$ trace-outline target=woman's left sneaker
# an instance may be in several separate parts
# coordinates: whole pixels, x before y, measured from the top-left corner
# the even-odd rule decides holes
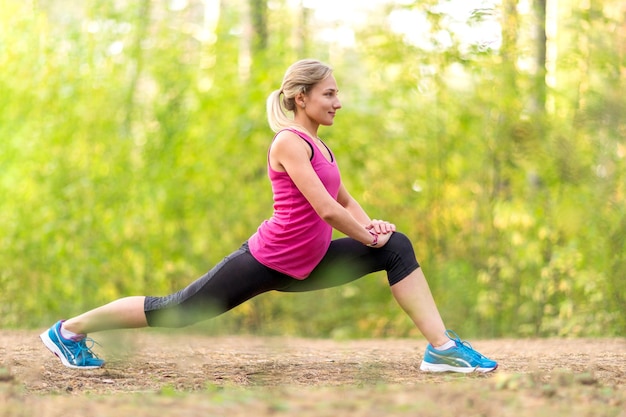
[[[92,339],[82,336],[75,340],[65,339],[61,334],[61,329],[62,321],[59,321],[48,330],[41,334],[40,337],[45,346],[61,360],[62,364],[69,368],[80,369],[94,369],[101,368],[106,362],[98,357],[90,350],[95,343]]]

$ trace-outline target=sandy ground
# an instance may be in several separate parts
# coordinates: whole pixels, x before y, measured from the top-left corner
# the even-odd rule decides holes
[[[40,415],[44,416],[91,415],[138,416],[159,414],[166,415],[296,415],[300,416],[377,415],[435,415],[444,410],[460,415],[514,415],[545,416],[600,415],[626,417],[626,339],[530,339],[472,340],[472,345],[483,354],[499,362],[499,367],[494,373],[465,375],[423,373],[418,369],[426,344],[424,340],[369,339],[344,341],[294,338],[241,336],[211,337],[177,331],[169,334],[148,330],[105,333],[99,336],[94,351],[108,360],[105,368],[91,371],[66,369],[40,342],[37,331],[0,331],[0,398],[5,405],[0,406],[0,416]]]

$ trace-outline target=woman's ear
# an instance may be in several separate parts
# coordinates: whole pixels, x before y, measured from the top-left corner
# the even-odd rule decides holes
[[[296,95],[295,100],[296,106],[300,108],[305,108],[306,105],[305,100],[305,95],[304,93],[300,93]]]

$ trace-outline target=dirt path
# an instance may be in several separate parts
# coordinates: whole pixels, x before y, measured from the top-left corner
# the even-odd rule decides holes
[[[321,404],[353,404],[352,411],[359,411],[357,404],[367,404],[380,395],[384,398],[405,398],[409,412],[419,397],[424,404],[443,398],[432,405],[433,410],[454,405],[447,396],[454,395],[474,404],[485,397],[485,404],[513,401],[521,391],[542,404],[567,405],[569,396],[581,397],[596,410],[601,406],[611,415],[626,417],[626,383],[626,339],[594,339],[484,340],[472,341],[475,348],[501,363],[498,371],[487,375],[427,374],[418,370],[426,342],[422,340],[368,340],[346,341],[248,337],[209,337],[178,332],[169,335],[148,330],[109,333],[98,338],[101,345],[94,350],[109,361],[105,369],[90,371],[69,370],[44,348],[35,331],[0,331],[0,390],[0,395],[9,405],[31,407],[25,415],[39,407],[38,415],[54,415],[54,408],[65,414],[71,401],[73,410],[78,403],[92,408],[99,405],[84,399],[98,397],[100,409],[111,411],[120,394],[135,394],[151,397],[157,410],[162,406],[161,401],[177,402],[178,415],[196,415],[199,401],[191,401],[195,393],[201,393],[206,403],[207,391],[233,403],[225,415],[246,415],[246,407],[253,406],[259,416],[299,410],[298,415],[306,416],[307,407],[317,410],[313,415],[337,415],[318,409]],[[0,408],[0,416],[18,415],[13,408]],[[563,413],[569,417],[583,408],[576,407]],[[371,407],[349,415],[367,415]],[[486,405],[480,407],[482,414],[492,416]],[[144,415],[131,407],[131,416]],[[187,403],[191,414],[182,413]],[[215,402],[209,401],[206,407],[216,407]],[[278,390],[282,399],[275,405]],[[378,410],[377,416],[386,415],[384,410]],[[227,393],[240,393],[230,399]],[[518,409],[514,415],[525,415]]]

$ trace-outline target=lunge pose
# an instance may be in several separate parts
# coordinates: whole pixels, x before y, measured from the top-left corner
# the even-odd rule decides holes
[[[429,342],[421,364],[422,371],[487,372],[496,369],[498,363],[483,356],[445,327],[421,268],[417,261],[410,240],[388,221],[371,219],[343,185],[335,156],[331,150],[318,136],[318,126],[331,126],[340,107],[337,84],[330,67],[316,60],[300,60],[287,69],[280,89],[271,93],[267,101],[268,122],[276,134],[269,148],[267,169],[274,197],[274,212],[243,245],[221,261],[208,272],[178,292],[165,296],[135,296],[122,298],[69,319],[58,322],[40,336],[44,344],[68,367],[85,369],[102,367],[105,363],[90,350],[92,341],[85,335],[99,331],[150,326],[182,327],[223,313],[259,294],[269,291],[298,292],[318,290],[345,284],[376,271],[386,271],[391,291],[398,303]],[[346,237],[332,240],[332,229],[342,232]]]

